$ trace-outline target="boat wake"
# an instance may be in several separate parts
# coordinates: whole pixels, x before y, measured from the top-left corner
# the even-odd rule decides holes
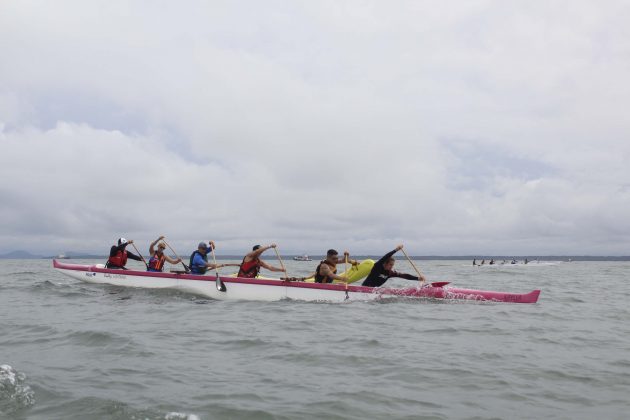
[[[403,296],[385,296],[365,303],[372,304],[401,304],[399,303],[414,305],[485,305],[498,303],[496,301],[488,300],[483,300],[473,297],[461,297],[456,294],[447,294],[448,298],[444,299],[429,297],[422,297],[422,298]]]
[[[22,373],[17,371],[8,365],[0,365],[0,415],[8,415],[29,407],[35,403],[34,393],[30,387],[25,384],[26,376]]]

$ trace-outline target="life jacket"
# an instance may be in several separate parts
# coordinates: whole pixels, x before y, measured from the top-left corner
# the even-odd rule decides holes
[[[119,250],[114,256],[110,256],[108,260],[108,264],[109,266],[118,267],[124,267],[126,264],[128,258],[126,250]]]
[[[205,274],[207,270],[207,268],[205,265],[201,266],[194,266],[193,263],[194,258],[196,254],[198,254],[202,257],[205,262],[207,262],[207,255],[205,255],[201,253],[197,250],[195,250],[191,255],[190,257],[189,266],[193,274]]]
[[[253,260],[249,262],[245,262],[245,257],[239,268],[239,271],[237,277],[246,278],[256,278],[260,271],[260,261],[258,258]]]
[[[149,259],[148,266],[148,271],[154,271],[161,272],[163,268],[165,260],[166,259],[164,254],[163,253],[160,257],[156,251],[153,256]]]
[[[337,270],[336,265],[331,263],[326,260],[322,260],[316,269],[316,273],[314,277],[316,283],[332,283],[333,279],[320,273],[320,269],[322,264],[325,264],[331,267],[332,269],[333,274],[337,274]]]

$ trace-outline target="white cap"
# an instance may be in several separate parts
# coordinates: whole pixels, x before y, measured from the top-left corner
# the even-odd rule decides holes
[[[126,244],[128,241],[124,238],[119,238],[118,241],[118,245]]]

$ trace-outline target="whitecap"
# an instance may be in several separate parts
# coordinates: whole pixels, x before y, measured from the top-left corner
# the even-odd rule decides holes
[[[4,364],[0,366],[0,414],[8,414],[13,413],[21,409],[29,407],[33,405],[35,401],[33,390],[29,386],[24,383],[26,379],[26,375],[14,369],[9,365]]]
[[[165,415],[165,420],[200,420],[199,417],[193,414],[189,414],[174,412],[170,412]]]

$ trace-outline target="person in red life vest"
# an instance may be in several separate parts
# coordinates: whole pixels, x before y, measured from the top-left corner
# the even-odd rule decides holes
[[[331,249],[327,251],[326,259],[322,260],[316,269],[316,271],[313,275],[302,278],[302,280],[310,277],[314,277],[316,283],[332,283],[334,280],[345,281],[346,277],[337,275],[337,270],[336,265],[339,264],[344,263],[347,255],[348,259],[348,262],[355,266],[359,263],[355,260],[350,260],[348,251],[344,251],[344,258],[338,257],[338,251]]]
[[[272,248],[276,248],[276,244],[272,244],[264,247],[260,245],[255,245],[250,253],[249,253],[244,257],[239,269],[237,277],[246,278],[254,278],[258,276],[261,267],[274,272],[285,272],[282,268],[275,267],[268,264],[260,259],[262,253]]]
[[[156,272],[162,272],[165,261],[171,264],[176,264],[182,261],[181,259],[173,259],[163,253],[166,247],[165,243],[160,242],[165,236],[161,236],[150,244],[149,253],[150,257],[147,268],[147,271]],[[157,243],[157,251],[154,249]]]
[[[128,241],[124,238],[118,238],[117,245],[111,246],[109,258],[106,264],[106,268],[113,269],[127,269],[125,266],[127,262],[128,258],[133,260],[142,261],[142,258],[126,250],[127,245],[132,244],[133,240]]]

